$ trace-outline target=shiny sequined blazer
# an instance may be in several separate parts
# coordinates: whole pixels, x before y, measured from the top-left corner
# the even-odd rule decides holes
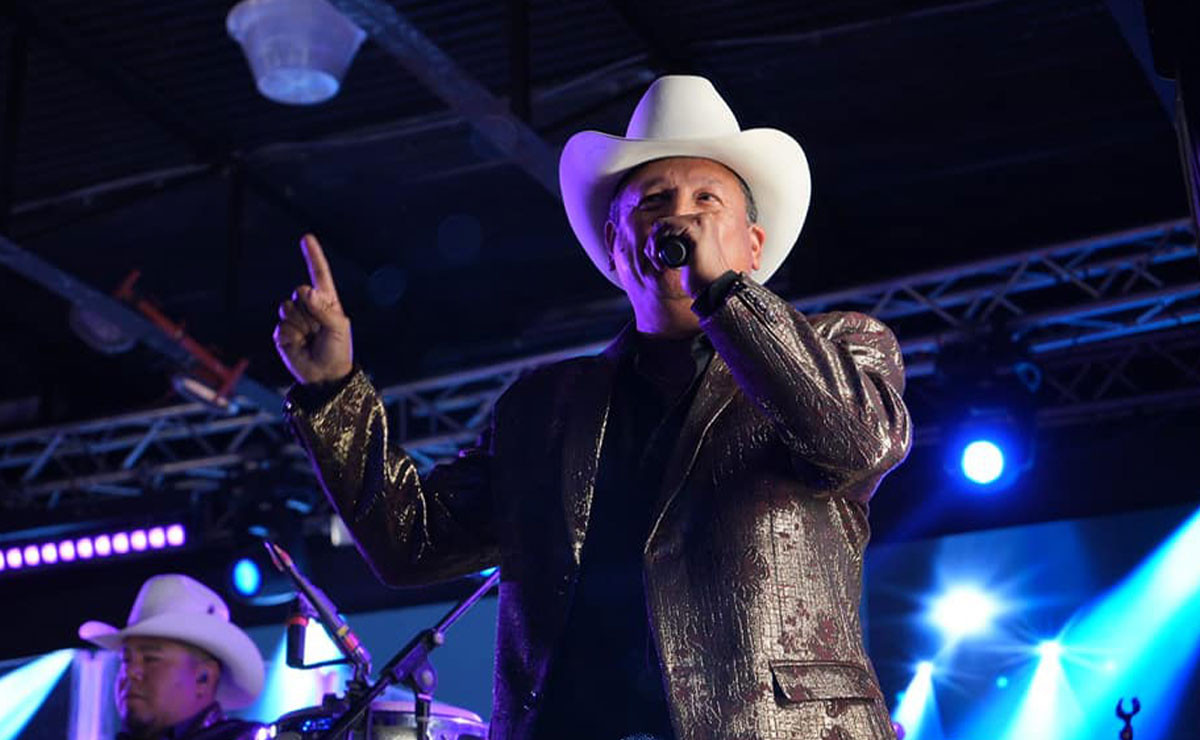
[[[804,317],[767,289],[740,278],[722,305],[701,323],[717,352],[703,376],[664,474],[643,556],[650,618],[660,655],[672,719],[679,740],[893,738],[877,680],[863,648],[859,614],[863,552],[869,536],[866,507],[883,476],[906,456],[911,440],[909,419],[901,397],[904,381],[901,354],[893,334],[877,320],[853,312]],[[384,582],[396,585],[424,584],[499,564],[502,573],[491,738],[525,738],[539,710],[543,687],[566,618],[585,538],[621,337],[603,354],[554,364],[523,376],[500,397],[478,446],[421,479],[412,460],[389,442],[386,415],[377,394],[361,371],[319,410],[290,404],[288,412],[329,496],[355,536],[361,552]]]

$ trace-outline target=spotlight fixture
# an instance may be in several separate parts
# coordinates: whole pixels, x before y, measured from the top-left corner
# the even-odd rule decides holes
[[[1026,350],[1012,342],[1006,332],[996,330],[965,343],[947,346],[939,354],[937,372],[942,384],[942,438],[945,471],[958,485],[971,492],[991,492],[1006,489],[1033,465],[1035,426],[1035,396],[1041,384],[1041,370],[1028,359]]]
[[[268,554],[261,541],[257,539],[237,549],[230,560],[226,572],[225,590],[235,599],[250,606],[276,606],[293,600],[296,595],[294,584],[273,565]],[[297,538],[290,545],[289,550],[297,560],[306,559],[306,549],[301,538]]]
[[[252,597],[260,591],[263,582],[262,571],[258,563],[247,557],[242,557],[233,564],[231,574],[232,587],[240,594],[246,597]]]
[[[1023,473],[1032,467],[1034,454],[1033,425],[1030,420],[1004,406],[968,406],[952,426],[952,431],[945,443],[944,465],[948,473],[970,491],[991,492],[1005,489],[1013,485]]]

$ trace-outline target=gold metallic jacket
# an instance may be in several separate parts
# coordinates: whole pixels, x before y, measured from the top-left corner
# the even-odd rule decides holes
[[[858,313],[832,313],[806,318],[762,286],[739,279],[723,305],[701,323],[716,352],[701,381],[666,469],[644,553],[647,599],[678,740],[745,740],[893,738],[887,711],[862,641],[859,613],[863,552],[869,536],[867,505],[883,476],[905,458],[911,442],[909,419],[901,398],[904,382],[901,354],[893,334],[879,321]],[[527,737],[538,711],[544,682],[567,615],[584,541],[621,339],[600,355],[554,364],[523,376],[502,395],[479,445],[421,479],[411,458],[389,443],[384,406],[361,371],[332,400],[311,414],[292,405],[289,413],[330,497],[355,536],[362,553],[382,580],[395,586],[428,583],[499,564],[502,574],[491,738],[504,740]]]

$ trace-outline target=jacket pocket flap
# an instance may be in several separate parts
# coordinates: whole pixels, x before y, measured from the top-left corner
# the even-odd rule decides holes
[[[803,662],[771,661],[770,666],[776,692],[790,702],[800,702],[835,699],[883,699],[880,690],[868,671],[857,664],[836,662]]]

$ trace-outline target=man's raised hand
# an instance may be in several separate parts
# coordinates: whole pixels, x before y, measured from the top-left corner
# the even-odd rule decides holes
[[[300,242],[307,265],[311,284],[297,287],[290,298],[279,305],[279,320],[274,331],[274,340],[278,353],[289,371],[301,384],[338,380],[350,373],[353,367],[350,321],[343,311],[326,258],[315,236],[307,233]]]

